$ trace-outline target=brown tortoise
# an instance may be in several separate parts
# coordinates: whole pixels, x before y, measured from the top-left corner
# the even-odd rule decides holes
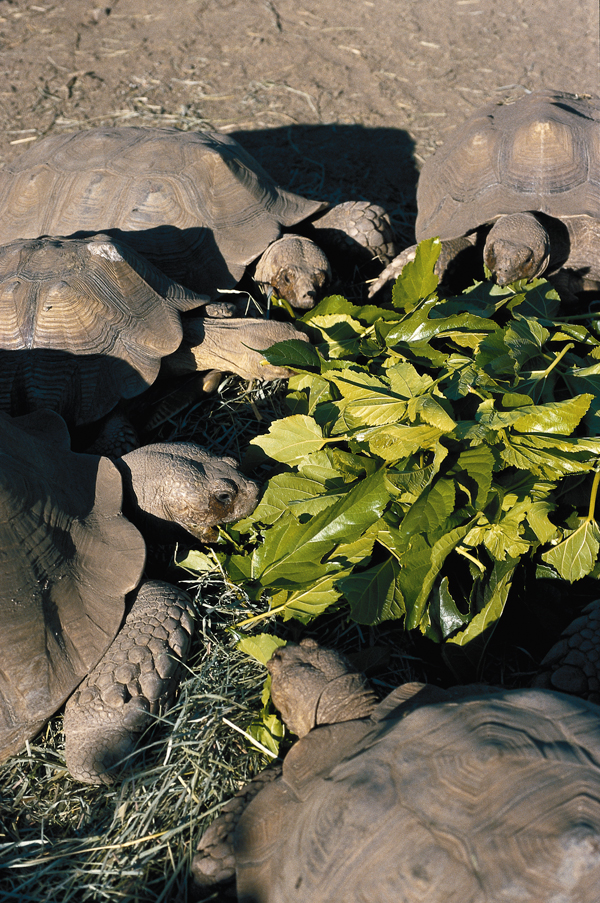
[[[517,903],[597,903],[600,886],[600,709],[595,704],[544,689],[505,690],[471,686],[447,691],[421,684],[402,685],[378,703],[363,679],[336,653],[308,640],[277,650],[268,665],[272,680],[272,697],[289,728],[301,737],[285,757],[282,770],[268,769],[224,807],[223,813],[202,837],[192,866],[197,885],[208,888],[236,874],[238,903],[399,903]]]
[[[582,288],[595,287],[600,280],[600,98],[548,91],[535,91],[509,103],[490,104],[479,109],[424,164],[418,181],[416,235],[417,242],[436,236],[442,240],[442,251],[437,269],[440,276],[464,265],[462,261],[475,247],[495,279],[500,285],[550,274],[567,297]],[[407,261],[414,257],[414,248],[409,248],[393,261],[371,288],[372,295],[388,280],[397,276]]]
[[[137,736],[174,693],[181,664],[187,654],[193,626],[189,597],[175,586],[143,579],[146,543],[138,529],[162,539],[172,530],[186,531],[201,541],[214,540],[217,526],[250,514],[257,502],[258,486],[241,474],[234,459],[215,457],[193,443],[159,443],[136,450],[115,462],[100,456],[72,453],[66,423],[53,411],[39,411],[14,419],[0,413],[0,612],[2,619],[0,685],[0,760],[20,750],[69,696],[65,717],[67,767],[76,778],[89,782],[111,782],[115,765],[132,750]]]
[[[304,235],[280,241],[283,231],[310,220],[311,234],[330,245],[341,244],[360,251],[363,247],[386,262],[394,256],[390,221],[382,208],[363,202],[346,202],[323,214],[326,203],[306,199],[278,187],[259,164],[232,137],[212,132],[184,132],[174,129],[131,127],[106,127],[44,138],[0,171],[0,243],[46,235],[78,237],[107,232],[133,248],[176,282],[214,299],[220,291],[234,288],[249,264],[269,249],[268,261],[261,261],[257,279],[266,287],[299,308],[311,308],[330,276],[329,262],[317,244]]]
[[[17,240],[0,248],[0,409],[15,416],[42,408],[58,411],[72,427],[99,421],[123,402],[142,394],[160,375],[198,374],[201,388],[212,387],[214,372],[229,371],[247,378],[275,379],[289,375],[287,369],[268,365],[260,351],[281,340],[307,338],[290,323],[231,316],[231,304],[212,302],[172,281],[125,244],[102,234],[89,239],[42,238]]]

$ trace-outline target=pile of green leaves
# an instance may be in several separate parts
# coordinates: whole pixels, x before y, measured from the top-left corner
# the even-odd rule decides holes
[[[217,554],[220,566],[256,600],[266,594],[269,615],[307,622],[334,606],[346,606],[349,617],[363,625],[404,617],[406,629],[418,628],[433,640],[460,648],[489,633],[502,614],[517,567],[533,563],[538,573],[572,582],[596,571],[600,533],[594,514],[600,454],[600,342],[593,317],[577,323],[573,317],[559,315],[560,300],[545,280],[502,287],[480,282],[456,298],[439,297],[433,268],[439,252],[438,240],[422,242],[415,258],[396,283],[390,308],[354,305],[340,297],[328,297],[302,319],[315,345],[288,341],[272,348],[265,357],[294,371],[287,400],[290,413],[251,443],[251,458],[276,467],[256,512],[223,533],[223,544]],[[184,563],[201,569],[211,567],[210,557],[197,552]],[[583,509],[570,503],[578,481]]]

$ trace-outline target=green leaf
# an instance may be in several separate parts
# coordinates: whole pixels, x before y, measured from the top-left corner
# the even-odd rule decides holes
[[[329,359],[342,358],[349,359],[358,355],[359,351],[359,341],[365,331],[360,323],[345,314],[328,314],[311,317],[310,326],[319,331],[322,339],[327,345],[327,355]]]
[[[262,746],[268,750],[276,757],[279,752],[280,741],[285,734],[285,729],[282,723],[276,714],[263,709],[260,713],[259,718],[255,719],[247,728],[247,733]]]
[[[597,560],[600,546],[600,529],[596,521],[583,518],[575,530],[568,532],[564,540],[542,555],[542,560],[555,568],[559,575],[570,582],[578,580],[591,573]]]
[[[316,349],[308,342],[297,339],[292,339],[276,343],[261,352],[270,363],[277,366],[302,370],[311,369],[320,371],[321,359]]]
[[[291,618],[307,623],[324,612],[340,598],[341,592],[335,585],[342,572],[329,566],[330,573],[321,574],[315,577],[307,583],[303,582],[299,587],[287,591],[285,601],[279,603],[285,621]]]
[[[218,569],[218,563],[213,553],[207,553],[197,550],[183,550],[179,548],[175,556],[176,564],[181,567],[195,574],[208,573],[212,572]]]
[[[399,585],[404,596],[407,614],[406,629],[413,629],[419,625],[434,583],[447,557],[465,537],[471,526],[470,522],[445,533],[429,550],[423,542],[415,546],[417,556],[415,572],[411,574],[408,570],[413,556],[406,555],[403,560],[403,566],[398,579]]]
[[[312,453],[300,461],[297,466],[300,474],[310,480],[322,483],[328,490],[339,485],[340,480],[346,483],[353,482],[360,477],[374,472],[377,468],[376,462],[361,456],[349,453],[341,449],[330,446]]]
[[[547,320],[553,323],[559,310],[561,302],[558,294],[551,284],[544,279],[535,279],[523,285],[522,290],[525,294],[524,298],[518,308],[518,315],[522,317],[533,317]]]
[[[542,405],[533,405],[520,409],[523,413],[521,417],[515,424],[514,428],[520,432],[532,432],[557,433],[568,437],[577,427],[586,413],[594,396],[587,394],[583,394],[564,401],[549,403]]]
[[[420,374],[412,364],[406,361],[400,361],[387,369],[386,374],[389,380],[392,391],[401,398],[407,400],[422,395],[430,389],[434,384],[432,378],[426,374]]]
[[[545,544],[551,540],[557,532],[556,526],[550,521],[548,516],[554,511],[556,507],[553,503],[545,501],[540,501],[532,503],[527,512],[527,520],[531,528],[540,542]]]
[[[454,636],[448,638],[443,648],[443,656],[459,679],[471,679],[471,674],[465,675],[464,670],[469,663],[472,669],[477,670],[505,607],[518,561],[509,559],[504,562],[495,565],[488,585],[485,592],[484,604],[480,612],[475,615],[465,629]]]
[[[370,524],[378,520],[390,499],[389,489],[384,471],[380,470],[354,485],[338,502],[313,517],[307,523],[299,524],[291,514],[282,516],[273,527],[268,543],[258,547],[253,556],[253,575],[266,586],[277,585],[277,581],[282,581],[284,585],[290,581],[300,582],[305,578],[310,579],[311,571],[334,546],[342,542],[350,542],[361,537]]]
[[[307,311],[302,317],[301,322],[305,324],[311,324],[313,320],[325,316],[346,316],[352,319],[360,318],[363,308],[356,306],[340,295],[330,295],[321,300],[315,307]]]
[[[273,422],[267,434],[253,440],[247,461],[277,468],[256,511],[235,526],[221,529],[218,549],[197,559],[198,569],[224,568],[231,580],[243,582],[253,601],[268,593],[270,609],[263,616],[294,618],[306,623],[328,609],[345,609],[349,617],[366,624],[403,616],[408,630],[415,627],[453,651],[445,654],[455,669],[477,665],[506,600],[518,560],[538,569],[542,544],[545,548],[544,572],[561,582],[599,573],[600,530],[593,521],[568,518],[576,499],[563,477],[594,472],[600,461],[600,341],[596,319],[588,314],[578,323],[570,309],[561,317],[555,292],[544,280],[502,287],[482,282],[456,298],[438,300],[433,270],[440,243],[434,240],[421,245],[394,288],[394,309],[358,307],[338,296],[329,297],[303,316],[303,328],[320,343],[320,352],[303,342],[285,343],[266,356],[297,372],[289,379],[289,416]]]
[[[484,444],[467,449],[461,453],[450,473],[456,475],[458,484],[467,492],[473,505],[477,508],[481,508],[485,503],[491,488],[493,472],[495,461],[494,456],[490,448]]]
[[[337,584],[350,606],[351,617],[358,623],[366,625],[374,625],[386,620],[400,618],[405,613],[402,596],[396,584],[396,580],[400,567],[393,557],[388,559],[368,569],[343,578]]]
[[[287,464],[294,464],[310,453],[323,447],[325,440],[322,434],[322,430],[310,416],[297,414],[274,422],[266,435],[257,437],[251,441],[250,446],[254,449],[260,449],[266,457]]]
[[[474,548],[481,544],[485,546],[493,558],[501,562],[509,558],[517,558],[528,551],[530,546],[529,540],[523,537],[524,528],[522,524],[526,516],[526,508],[515,506],[506,517],[502,518],[499,522],[490,522],[484,518],[482,523],[470,530],[464,540],[466,546]]]
[[[406,411],[406,402],[400,398],[390,389],[390,385],[383,380],[366,372],[347,372],[340,374],[329,374],[329,378],[339,391],[342,399],[334,404],[340,413],[340,417],[345,429],[350,428],[354,422],[363,425],[379,425],[391,423],[401,419]],[[339,431],[337,423],[335,432]]]
[[[402,521],[400,531],[403,536],[410,536],[416,533],[431,533],[444,523],[454,509],[455,501],[455,487],[452,480],[440,478],[423,492],[418,501],[414,503]]]
[[[411,309],[417,305],[419,301],[428,297],[437,290],[438,278],[434,272],[434,268],[441,251],[441,242],[437,237],[421,242],[418,246],[414,260],[405,265],[393,288],[392,295],[393,306],[406,311]]]
[[[433,593],[429,610],[430,626],[425,632],[427,636],[437,642],[441,642],[459,629],[463,627],[468,620],[468,615],[461,613],[450,591],[448,578],[444,577],[441,581],[437,592]]]
[[[520,367],[532,359],[540,359],[542,352],[542,347],[550,336],[548,330],[535,320],[522,317],[521,315],[517,314],[512,324],[504,330],[504,341],[509,350],[510,355]]]
[[[255,635],[244,637],[236,643],[236,648],[253,658],[265,666],[276,649],[286,645],[286,641],[271,634],[263,633]]]
[[[504,412],[495,410],[493,399],[489,399],[481,403],[477,411],[476,420],[491,430],[503,430],[510,426],[522,433],[531,432],[556,433],[568,437],[577,427],[587,411],[593,396],[584,394],[564,401],[547,403],[542,405],[529,405]]]
[[[270,480],[259,504],[250,517],[237,524],[238,529],[243,530],[251,523],[272,524],[288,509],[296,514],[314,514],[333,504],[344,491],[343,481],[338,476],[336,486],[328,490],[322,482],[292,473],[286,472],[275,476]],[[332,470],[331,477],[335,476]]]
[[[419,417],[426,423],[436,427],[445,433],[451,432],[456,427],[456,423],[437,400],[430,396],[423,396],[411,400],[408,404],[408,409],[409,417],[414,420]]]
[[[428,425],[404,425],[395,423],[384,427],[372,428],[356,432],[354,437],[357,441],[366,443],[371,452],[386,461],[391,463],[409,457],[419,451],[434,448],[445,431]]]
[[[595,460],[600,454],[600,441],[540,435],[532,435],[504,437],[505,446],[500,452],[501,457],[507,464],[551,480],[570,474],[590,472],[594,469]]]
[[[318,406],[331,400],[331,385],[329,381],[315,374],[300,373],[290,378],[289,383],[290,392],[287,397],[286,402],[291,414],[304,414],[314,416]]]

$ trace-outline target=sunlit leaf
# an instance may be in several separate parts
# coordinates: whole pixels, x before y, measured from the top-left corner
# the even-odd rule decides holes
[[[298,461],[310,453],[323,447],[325,441],[321,429],[315,421],[306,415],[293,415],[278,421],[275,421],[267,434],[256,438],[251,441],[251,446],[262,450],[266,456],[282,463],[292,464]]]
[[[392,304],[357,306],[338,296],[329,296],[297,322],[319,346],[299,341],[283,343],[265,353],[270,361],[293,369],[287,402],[291,415],[264,425],[265,433],[253,440],[243,464],[260,467],[267,480],[260,505],[238,524],[221,528],[219,544],[210,552],[181,553],[181,562],[198,574],[223,569],[231,581],[243,583],[252,602],[268,598],[264,614],[248,619],[293,618],[305,624],[332,608],[365,625],[395,617],[444,645],[446,659],[455,671],[472,678],[505,605],[519,561],[525,575],[534,570],[561,583],[599,574],[600,528],[585,513],[594,502],[596,489],[577,508],[577,496],[563,478],[595,472],[600,461],[600,341],[595,315],[561,310],[556,292],[544,279],[504,286],[481,282],[455,298],[438,299],[434,266],[440,242],[423,242],[395,285]],[[259,730],[265,732],[272,713],[265,706]]]
[[[286,645],[286,641],[280,638],[270,634],[263,633],[251,636],[247,636],[238,641],[236,647],[265,666],[276,649]]]
[[[591,573],[597,560],[600,546],[600,529],[596,521],[584,518],[576,529],[568,533],[566,537],[549,551],[542,555],[542,560],[554,567],[561,577],[572,583]]]
[[[438,279],[434,272],[434,268],[441,251],[441,242],[437,237],[421,242],[418,246],[414,260],[405,265],[393,288],[392,301],[394,307],[408,310],[414,307],[419,301],[428,297],[437,289]]]
[[[292,339],[273,344],[267,349],[261,352],[270,363],[276,366],[298,369],[313,369],[320,370],[321,360],[315,348],[308,342],[297,339]]]
[[[280,518],[272,529],[269,544],[260,545],[253,555],[253,575],[267,585],[278,582],[301,581],[306,574],[309,580],[311,569],[337,544],[358,539],[373,522],[377,520],[390,500],[389,489],[386,483],[384,471],[378,471],[355,485],[338,502],[311,518],[308,522],[300,524],[291,515]]]

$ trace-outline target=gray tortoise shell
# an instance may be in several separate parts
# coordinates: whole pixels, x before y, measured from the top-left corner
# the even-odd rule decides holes
[[[331,903],[364,903],[375,899],[380,903],[449,903],[490,903],[502,900],[535,903],[544,900],[597,903],[600,880],[600,720],[595,705],[555,693],[534,690],[479,693],[440,703],[438,691],[429,705],[421,701],[428,687],[405,703],[402,687],[382,702],[371,719],[318,727],[297,742],[284,761],[283,778],[266,786],[248,805],[235,832],[238,899],[258,903]]]
[[[444,240],[462,236],[502,214],[537,211],[559,218],[584,214],[597,219],[600,215],[600,99],[553,92],[534,92],[511,103],[486,105],[463,124],[443,146],[425,162],[420,175],[417,194],[418,215],[416,225],[417,242],[436,235]]]
[[[17,415],[44,408],[55,410],[71,423],[80,424],[95,420],[110,412],[121,398],[130,398],[143,392],[157,378],[162,358],[178,349],[183,335],[179,312],[204,304],[208,300],[176,285],[129,247],[101,234],[85,240],[46,238],[15,241],[0,247],[0,410]]]

